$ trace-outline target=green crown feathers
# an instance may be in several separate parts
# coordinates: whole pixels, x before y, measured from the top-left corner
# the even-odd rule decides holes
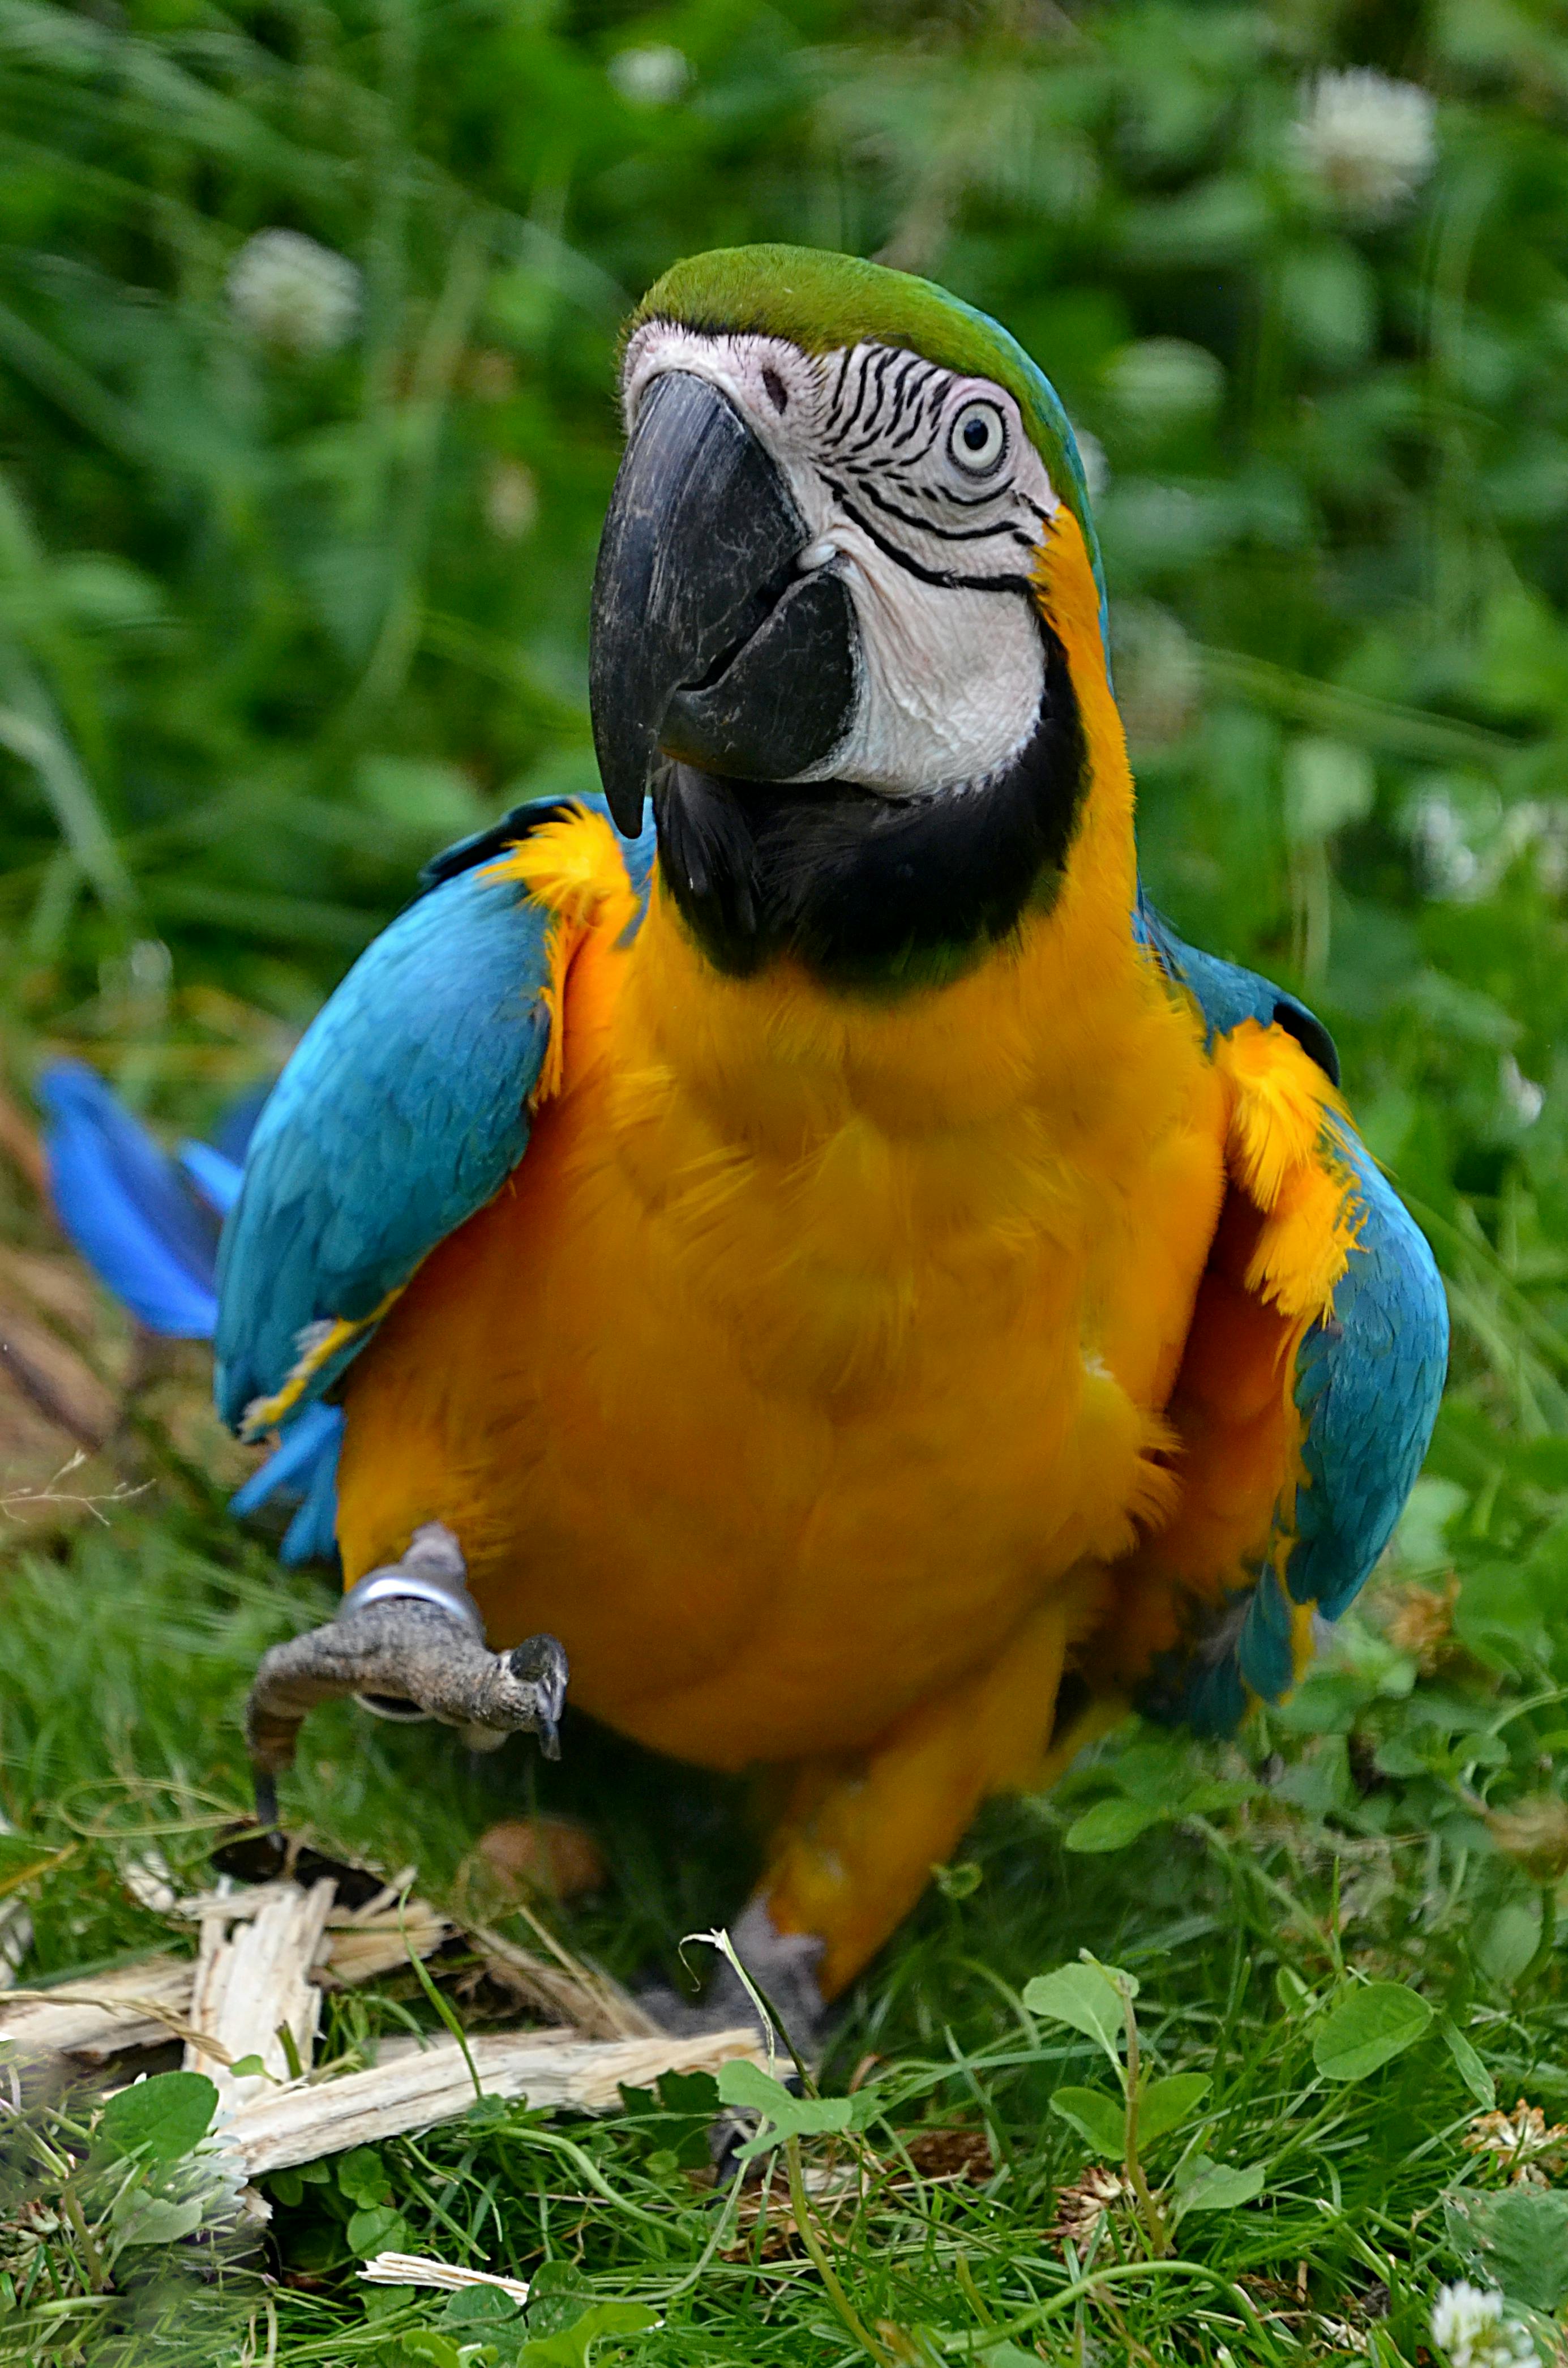
[[[1083,466],[1070,421],[1051,384],[1017,340],[991,318],[930,281],[843,254],[779,245],[761,245],[710,251],[674,265],[647,292],[631,319],[631,329],[653,318],[672,320],[699,333],[762,335],[787,338],[806,352],[822,353],[867,339],[919,354],[933,363],[964,375],[988,378],[1010,393],[1055,487],[1078,520],[1100,591],[1103,633],[1106,598],[1102,564]]]

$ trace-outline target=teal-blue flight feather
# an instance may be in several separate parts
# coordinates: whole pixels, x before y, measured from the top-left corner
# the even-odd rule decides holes
[[[492,1198],[524,1156],[529,1134],[528,1101],[548,1050],[548,916],[516,882],[489,877],[490,860],[563,809],[558,801],[520,808],[431,862],[424,893],[369,947],[309,1027],[268,1100],[250,1142],[240,1198],[225,1226],[220,1258],[215,1389],[221,1414],[236,1429],[284,1388],[317,1327],[341,1319],[364,1325],[442,1240]],[[374,1331],[369,1325],[316,1369],[288,1409],[290,1417],[327,1394]],[[654,848],[652,826],[626,854],[633,882],[644,896]],[[606,813],[601,797],[585,796],[571,805]]]
[[[1304,1485],[1295,1490],[1282,1579],[1267,1565],[1217,1613],[1200,1619],[1182,1650],[1161,1657],[1140,1703],[1151,1715],[1212,1734],[1231,1733],[1244,1714],[1249,1695],[1278,1701],[1294,1683],[1291,1608],[1309,1604],[1325,1620],[1338,1619],[1363,1586],[1390,1538],[1426,1455],[1446,1375],[1449,1321],[1443,1286],[1426,1240],[1363,1145],[1337,1135],[1328,1152],[1349,1170],[1355,1248],[1335,1293],[1332,1315],[1310,1328],[1298,1352],[1293,1397],[1303,1422]],[[1256,973],[1187,947],[1149,905],[1141,901],[1135,927],[1170,976],[1188,986],[1213,1037],[1229,1034],[1247,1019],[1285,1027],[1336,1084],[1339,1065],[1329,1034],[1305,1006]]]

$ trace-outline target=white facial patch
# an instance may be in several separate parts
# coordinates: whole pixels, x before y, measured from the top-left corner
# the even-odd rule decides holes
[[[910,352],[869,342],[812,357],[786,340],[756,336],[708,336],[656,320],[638,331],[627,352],[622,394],[629,430],[652,381],[674,370],[704,379],[723,393],[781,470],[806,526],[801,567],[835,569],[846,584],[859,625],[860,680],[849,733],[802,780],[848,780],[894,797],[963,791],[994,774],[1027,743],[1037,723],[1044,685],[1044,653],[1028,580],[1059,500],[1010,394],[989,380],[960,377]]]

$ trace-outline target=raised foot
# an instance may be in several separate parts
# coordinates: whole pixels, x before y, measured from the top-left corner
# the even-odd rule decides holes
[[[802,2058],[811,2058],[817,2050],[826,2007],[815,1973],[825,1944],[815,1935],[779,1932],[765,1898],[753,1898],[730,1931],[736,1953]],[[722,1955],[704,1998],[693,2002],[663,1983],[639,1991],[638,2003],[665,2030],[678,2036],[700,2036],[757,2021],[752,1998],[729,1961]]]
[[[465,1566],[455,1537],[439,1523],[419,1529],[401,1562],[369,1574],[351,1588],[332,1622],[270,1649],[258,1667],[247,1706],[246,1731],[261,1822],[276,1822],[276,1777],[291,1764],[302,1719],[320,1702],[352,1695],[383,1716],[434,1718],[458,1729],[472,1748],[494,1748],[514,1733],[536,1733],[545,1757],[559,1758],[558,1728],[569,1676],[563,1647],[550,1635],[531,1636],[507,1654],[493,1654],[484,1645],[483,1622],[466,1587]]]

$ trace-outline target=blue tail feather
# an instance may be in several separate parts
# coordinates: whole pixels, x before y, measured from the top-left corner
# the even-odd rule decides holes
[[[279,1445],[230,1499],[230,1510],[237,1515],[249,1515],[277,1497],[301,1500],[280,1547],[280,1558],[289,1565],[330,1558],[335,1550],[336,1467],[344,1419],[338,1407],[319,1403],[307,1406],[284,1431]]]
[[[340,1411],[331,1406],[318,1405],[306,1408],[283,1435],[278,1446],[244,1483],[231,1500],[231,1509],[242,1515],[256,1511],[280,1488],[296,1494],[307,1486],[319,1457],[326,1451],[334,1461],[343,1421]]]
[[[187,1139],[178,1145],[176,1155],[178,1164],[201,1197],[220,1218],[226,1217],[238,1196],[243,1178],[243,1166],[211,1145],[196,1139]]]
[[[252,1096],[224,1128],[225,1150],[192,1139],[171,1158],[94,1072],[80,1063],[59,1060],[41,1071],[35,1090],[48,1119],[45,1139],[51,1200],[62,1230],[97,1276],[146,1329],[168,1338],[211,1339],[218,1313],[216,1272],[220,1224],[237,1197],[243,1170],[232,1150],[242,1153],[264,1097]],[[335,1474],[343,1417],[335,1406],[312,1406],[287,1429],[279,1445],[231,1499],[230,1509],[242,1516],[276,1498],[298,1505],[279,1551],[287,1565],[330,1558],[335,1552]]]
[[[316,1445],[304,1494],[279,1546],[279,1558],[290,1566],[318,1561],[332,1561],[336,1554],[336,1481],[338,1455],[343,1431],[343,1417],[338,1407],[322,1405],[308,1410],[328,1417]],[[276,1456],[261,1468],[265,1477]]]
[[[83,1064],[62,1061],[50,1064],[38,1079],[37,1093],[50,1121],[45,1137],[51,1200],[63,1229],[103,1282],[149,1330],[174,1338],[210,1338],[216,1325],[217,1223],[213,1211],[186,1181],[179,1170],[94,1073]]]

